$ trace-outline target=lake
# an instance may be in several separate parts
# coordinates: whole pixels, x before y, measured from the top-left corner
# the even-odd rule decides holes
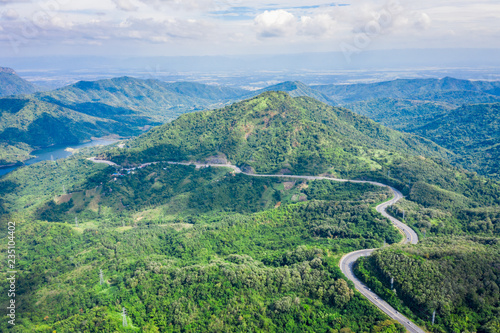
[[[119,140],[110,140],[100,139],[89,142],[81,144],[65,146],[55,146],[41,150],[35,151],[31,153],[31,155],[37,156],[24,162],[24,165],[30,165],[39,162],[47,160],[56,160],[66,158],[73,154],[65,149],[69,148],[76,149],[80,148],[89,147],[100,145],[108,145],[116,142]],[[0,168],[0,176],[4,175],[15,170],[22,166],[16,166],[14,167]]]

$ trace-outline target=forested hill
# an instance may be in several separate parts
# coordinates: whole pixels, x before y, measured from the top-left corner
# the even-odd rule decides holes
[[[116,150],[108,153],[107,158],[120,163],[130,163],[147,162],[154,160],[199,160],[216,155],[223,154],[236,164],[262,173],[279,172],[283,169],[296,173],[321,173],[329,170],[336,174],[344,174],[364,170],[377,170],[382,168],[380,164],[393,158],[392,154],[402,154],[446,157],[449,153],[444,149],[422,138],[394,131],[345,109],[332,107],[307,97],[299,97],[293,98],[283,92],[266,92],[256,97],[218,110],[186,114],[171,123],[155,128],[146,134],[130,142],[127,149]]]
[[[405,99],[414,99],[432,101],[439,101],[458,106],[465,103],[483,103],[500,101],[500,82],[476,81],[463,80],[447,77],[441,79],[401,79],[376,83],[344,85],[321,85],[311,87],[327,96],[331,99],[343,104],[382,98]]]
[[[406,100],[384,98],[350,104],[348,107],[357,113],[362,114],[391,128],[418,135],[426,138],[452,151],[456,154],[455,164],[459,164],[467,169],[489,177],[498,179],[500,177],[498,160],[500,160],[499,150],[500,136],[500,102],[495,103],[467,104],[455,107],[442,103],[428,101]]]
[[[500,177],[500,103],[493,103],[491,104],[477,104],[465,105],[449,112],[420,127],[413,129],[412,132],[422,136],[428,138],[442,146],[454,151],[457,155],[457,161],[468,169],[475,170],[491,177]]]
[[[168,83],[155,80],[143,80],[127,77],[92,82],[82,81],[54,91],[0,99],[0,165],[18,163],[28,159],[31,151],[55,144],[72,144],[86,141],[94,137],[101,137],[109,135],[132,136],[141,134],[151,126],[156,126],[171,120],[186,112],[202,109],[220,107],[248,92],[244,90],[186,82]],[[6,71],[5,76],[15,76],[14,71]]]
[[[45,146],[69,143],[78,143],[89,139],[93,136],[102,136],[108,134],[115,134],[128,135],[140,133],[139,129],[133,129],[131,125],[116,122],[110,119],[98,118],[74,111],[60,106],[29,98],[4,98],[0,100],[0,141],[6,141],[12,144],[14,143],[23,142],[33,146]],[[140,119],[135,120],[140,123]]]
[[[0,98],[0,166],[22,162],[30,157],[30,153],[36,149],[56,145],[74,144],[87,141],[94,137],[102,137],[110,135],[130,136],[143,133],[140,127],[151,124],[150,120],[118,109],[110,109],[119,112],[112,113],[106,117],[101,117],[87,114],[59,105],[35,99],[30,96]]]
[[[16,72],[12,68],[0,67],[0,97],[13,95],[24,94],[30,94],[35,92],[38,90],[36,86],[18,76]]]
[[[220,107],[231,101],[236,100],[249,92],[244,90],[186,82],[168,83],[156,80],[143,80],[130,77],[120,77],[116,78],[96,81],[81,81],[69,86],[49,92],[36,94],[36,98],[49,102],[65,106],[78,111],[96,116],[104,116],[109,113],[109,109],[126,109],[140,116],[147,117],[153,122],[159,122],[163,123],[171,120],[186,112],[197,110]]]

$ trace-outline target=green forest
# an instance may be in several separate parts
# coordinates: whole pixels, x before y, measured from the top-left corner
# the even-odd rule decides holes
[[[500,328],[500,243],[498,238],[445,236],[426,238],[415,246],[398,245],[378,250],[371,257],[360,259],[357,268],[358,276],[392,305],[424,324],[433,332],[497,332]],[[432,326],[432,313],[436,311],[435,322]],[[391,291],[391,278],[395,280]]]
[[[389,319],[353,290],[338,268],[338,261],[344,252],[398,242],[402,238],[394,227],[375,212],[373,205],[388,198],[388,192],[382,188],[364,184],[345,184],[328,181],[305,181],[276,178],[258,178],[232,173],[228,168],[198,168],[163,164],[152,165],[118,178],[112,175],[116,171],[111,167],[92,163],[78,155],[65,160],[41,163],[17,170],[1,180],[3,209],[18,221],[18,236],[20,282],[18,294],[20,319],[13,332],[37,331],[42,332],[112,332],[116,331],[177,332],[220,331],[303,332],[403,332],[402,327]],[[128,327],[122,328],[121,307],[127,308]],[[100,283],[100,269],[105,281]]]
[[[84,140],[87,136],[118,129],[142,132],[144,125],[179,115],[175,103],[191,103],[193,109],[217,105],[217,110],[188,113],[132,139],[107,147],[83,148],[68,158],[22,167],[0,178],[0,237],[7,237],[7,221],[16,221],[17,281],[18,320],[13,329],[0,320],[0,332],[370,332],[405,332],[404,328],[364,298],[338,268],[341,257],[354,250],[381,248],[371,256],[357,261],[356,275],[397,310],[430,332],[500,332],[500,243],[500,184],[496,178],[494,154],[497,104],[457,105],[439,103],[451,90],[466,86],[461,80],[400,81],[373,87],[388,93],[379,97],[395,115],[403,108],[407,122],[423,122],[409,133],[398,132],[346,109],[321,103],[304,94],[332,103],[335,99],[372,109],[358,100],[368,89],[364,85],[349,87],[309,87],[293,81],[278,86],[292,93],[267,91],[247,100],[226,106],[228,102],[243,96],[241,90],[186,83],[171,84],[125,78],[80,83],[55,91],[31,96],[0,99],[2,123],[0,134],[7,144],[0,144],[0,158],[4,164],[29,155],[37,139],[53,143]],[[374,208],[394,196],[388,188],[365,183],[298,179],[289,175],[318,175],[357,180],[370,180],[393,186],[405,196],[386,211],[414,229],[421,241],[416,245],[404,245],[400,231]],[[491,92],[497,86],[482,82],[468,86],[478,99],[497,98]],[[200,167],[167,163],[184,162],[232,163],[245,172],[240,174],[229,167]],[[470,163],[489,164],[490,172],[478,174]],[[88,160],[93,156],[118,163],[114,167]],[[7,304],[7,285],[0,286],[0,305]],[[428,102],[410,102],[410,96],[428,96]],[[486,117],[466,126],[480,109]],[[465,139],[488,123],[488,127],[473,140]],[[169,104],[168,115],[153,106]],[[450,123],[448,128],[439,124],[440,114]],[[455,93],[457,103],[469,97]],[[149,99],[137,97],[153,89]],[[253,174],[278,175],[282,177],[257,177]],[[6,242],[0,244],[0,252],[7,252]],[[423,132],[434,141],[416,135]],[[36,128],[37,138],[29,135]]]

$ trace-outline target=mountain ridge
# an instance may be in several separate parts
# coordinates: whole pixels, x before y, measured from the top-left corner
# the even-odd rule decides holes
[[[400,79],[389,81],[385,81],[374,83],[363,83],[347,85],[316,85],[311,87],[326,95],[326,96],[343,104],[380,98],[410,99],[435,100],[443,100],[442,94],[448,94],[451,92],[463,91],[468,92],[469,98],[475,102],[479,102],[495,100],[500,100],[500,82],[496,81],[474,81],[457,79],[449,77],[439,79]],[[459,96],[453,99],[448,103],[458,106],[465,100]]]
[[[16,95],[29,94],[34,93],[41,90],[33,84],[20,77],[12,68],[4,67],[0,67],[0,97]]]

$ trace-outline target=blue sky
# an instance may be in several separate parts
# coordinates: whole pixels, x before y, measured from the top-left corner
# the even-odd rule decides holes
[[[395,0],[381,1],[355,0],[338,2],[324,1],[297,1],[193,0],[54,0],[41,1],[20,0],[0,0],[0,57],[44,55],[153,56],[255,54],[264,54],[341,51],[346,53],[360,52],[368,50],[427,48],[500,48],[500,2],[496,0],[457,1],[443,0],[425,0],[417,1]]]

